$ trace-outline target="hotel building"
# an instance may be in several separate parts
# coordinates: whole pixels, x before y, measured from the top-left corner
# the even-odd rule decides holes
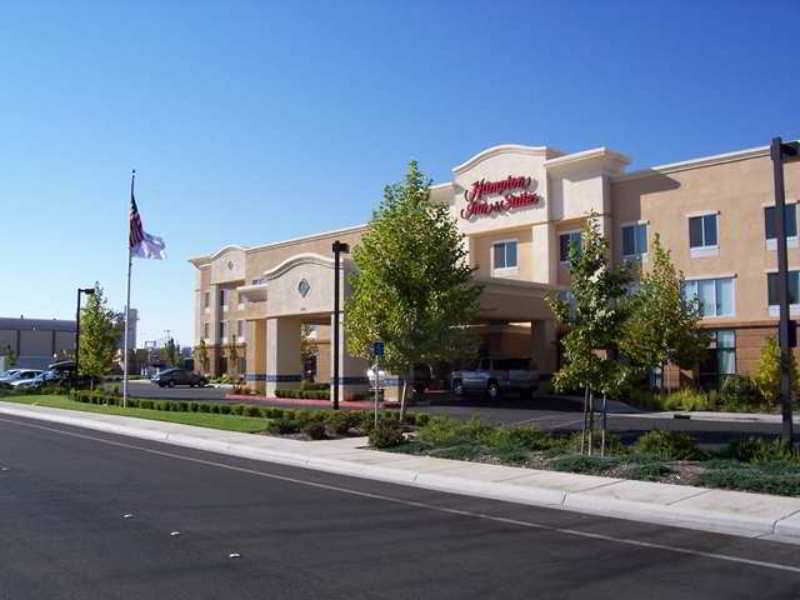
[[[590,210],[598,213],[615,263],[636,259],[647,269],[648,251],[656,232],[686,279],[686,294],[696,294],[702,302],[702,325],[715,333],[707,358],[694,372],[667,371],[669,386],[691,379],[710,385],[726,374],[753,372],[766,337],[777,333],[775,210],[771,160],[767,146],[689,160],[626,173],[629,157],[604,147],[569,154],[549,147],[506,145],[488,148],[452,169],[452,181],[431,187],[431,201],[446,204],[464,236],[475,277],[484,285],[479,318],[483,354],[533,358],[543,373],[551,373],[559,367],[558,327],[545,301],[546,295],[566,291],[570,281],[567,254],[570,242],[579,242],[581,229]],[[213,376],[229,370],[245,375],[249,386],[270,396],[277,387],[298,386],[304,372],[300,351],[301,325],[312,324],[318,344],[317,381],[330,381],[333,352],[329,341],[333,310],[333,240],[356,246],[368,227],[359,226],[255,247],[228,246],[190,260],[197,270],[194,303],[195,346],[203,339],[209,348],[208,370]],[[791,312],[800,314],[800,257],[796,204],[800,198],[800,162],[785,165]],[[365,362],[346,353],[347,331],[341,332],[340,385],[343,399],[366,389]],[[238,347],[237,365],[227,364],[231,342]],[[343,256],[343,282],[354,267],[348,256]],[[345,283],[341,291],[343,305],[350,291]]]

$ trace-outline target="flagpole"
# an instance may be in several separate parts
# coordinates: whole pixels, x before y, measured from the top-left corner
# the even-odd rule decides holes
[[[129,355],[128,341],[129,336],[130,297],[131,293],[130,288],[132,264],[132,250],[129,238],[128,249],[127,289],[127,296],[125,308],[124,355],[123,392],[123,407],[127,407],[128,387]],[[133,169],[131,179],[131,198],[134,198],[135,173],[135,169]]]

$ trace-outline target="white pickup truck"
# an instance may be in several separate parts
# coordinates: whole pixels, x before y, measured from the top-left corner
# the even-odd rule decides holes
[[[539,375],[538,371],[530,359],[512,358],[482,358],[477,361],[473,368],[454,371],[451,376],[451,388],[456,395],[463,395],[469,393],[484,393],[493,399],[506,392],[515,392],[525,397],[529,397],[538,387]]]

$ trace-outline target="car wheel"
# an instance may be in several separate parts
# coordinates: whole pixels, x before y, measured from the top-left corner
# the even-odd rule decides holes
[[[456,396],[463,396],[464,394],[464,390],[463,383],[460,381],[455,381],[453,385],[453,391]]]
[[[487,393],[490,399],[494,400],[498,398],[500,394],[499,386],[495,383],[490,383],[487,388]]]

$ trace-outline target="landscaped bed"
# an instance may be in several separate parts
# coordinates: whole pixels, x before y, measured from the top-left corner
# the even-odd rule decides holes
[[[616,436],[609,436],[606,456],[599,456],[599,449],[594,448],[592,456],[579,454],[580,434],[550,434],[528,427],[494,427],[475,420],[463,422],[437,417],[415,431],[405,434],[405,441],[395,438],[396,444],[386,444],[373,433],[371,440],[375,446],[391,451],[484,463],[552,470],[665,483],[712,487],[790,496],[800,496],[800,455],[795,451],[788,450],[777,440],[750,437],[737,440],[720,451],[712,452],[699,448],[689,433],[654,430],[643,435],[632,445],[625,447]]]

